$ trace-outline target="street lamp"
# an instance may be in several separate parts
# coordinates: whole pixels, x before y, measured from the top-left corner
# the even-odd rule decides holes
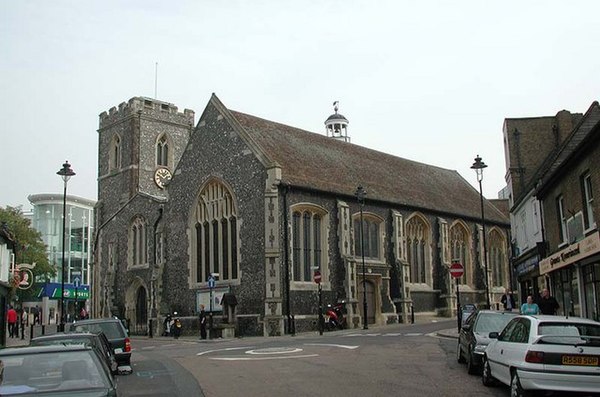
[[[365,262],[364,248],[363,223],[363,212],[364,200],[367,193],[365,189],[361,186],[358,186],[355,193],[359,204],[360,214],[360,241],[361,245],[362,267],[363,298],[363,329],[367,330],[368,328],[367,302],[366,295],[366,285]]]
[[[488,310],[490,307],[490,302],[488,276],[487,252],[486,235],[485,220],[484,205],[482,189],[483,169],[488,166],[484,163],[478,154],[473,164],[470,168],[475,170],[477,175],[477,179],[479,184],[480,198],[481,210],[482,228],[483,238],[483,256],[485,276],[485,288],[487,308]]]
[[[64,299],[65,267],[65,245],[66,223],[66,206],[67,184],[68,180],[73,176],[77,174],[71,169],[71,165],[66,160],[62,168],[56,174],[61,176],[64,182],[63,203],[62,247],[61,277],[61,289],[60,308],[61,318],[59,328],[60,332],[64,332],[65,326]]]

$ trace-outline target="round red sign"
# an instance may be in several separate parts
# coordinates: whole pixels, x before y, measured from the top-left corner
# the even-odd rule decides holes
[[[322,277],[320,271],[316,270],[314,273],[313,279],[315,283],[319,284],[321,281]]]
[[[462,277],[464,273],[464,269],[462,264],[457,262],[453,263],[452,263],[450,267],[450,273],[453,278],[458,278]]]

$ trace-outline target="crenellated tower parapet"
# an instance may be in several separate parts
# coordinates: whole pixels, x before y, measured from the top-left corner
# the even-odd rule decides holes
[[[100,121],[99,125],[101,129],[122,121],[135,115],[145,115],[161,121],[187,125],[194,125],[195,111],[186,108],[183,112],[179,111],[177,106],[173,104],[155,99],[144,97],[132,97],[129,101],[120,103],[117,107],[113,107],[108,110],[103,112],[99,115]]]

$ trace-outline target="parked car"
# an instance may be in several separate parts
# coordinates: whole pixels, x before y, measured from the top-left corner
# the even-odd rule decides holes
[[[88,345],[96,349],[100,355],[105,361],[108,367],[113,375],[118,373],[118,366],[114,352],[108,340],[103,332],[98,333],[80,332],[70,332],[66,333],[60,332],[59,333],[32,338],[30,342],[30,346],[62,345],[81,344]]]
[[[461,307],[461,327],[466,321],[473,313],[477,311],[477,306],[474,304],[466,304]]]
[[[472,313],[462,327],[459,336],[457,346],[457,359],[459,363],[467,362],[467,369],[469,374],[475,374],[480,372],[485,349],[490,341],[489,336],[489,332],[498,332],[502,331],[506,324],[518,314],[517,312],[485,310],[480,310]]]
[[[105,334],[114,352],[117,362],[119,366],[125,365],[130,367],[131,353],[131,342],[126,329],[118,318],[104,318],[102,319],[92,319],[82,320],[69,324],[69,327],[68,331],[79,332],[86,332],[97,333],[101,332]]]
[[[482,376],[483,385],[490,386],[498,381],[511,387],[511,396],[525,396],[529,390],[546,390],[567,392],[599,393],[600,389],[600,323],[587,319],[572,317],[564,317],[544,315],[520,315],[511,320],[500,334],[493,332],[488,336],[492,339],[485,351]]]
[[[71,345],[35,346],[4,349],[0,350],[0,360],[3,365],[3,374],[0,385],[0,395],[4,396],[33,395],[56,396],[117,396],[117,389],[107,366],[94,348],[84,345]]]

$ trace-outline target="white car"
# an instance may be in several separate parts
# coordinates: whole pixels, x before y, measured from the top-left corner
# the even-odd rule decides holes
[[[584,318],[543,315],[519,315],[510,321],[500,334],[493,332],[489,334],[491,341],[485,350],[483,361],[482,381],[485,386],[492,386],[498,381],[510,386],[512,397],[525,396],[529,390],[545,390],[571,392],[600,393],[600,323]]]

